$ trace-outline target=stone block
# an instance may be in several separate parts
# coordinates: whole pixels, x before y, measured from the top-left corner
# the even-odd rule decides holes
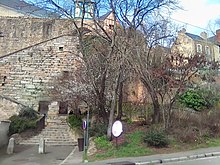
[[[25,87],[28,89],[35,89],[35,85],[26,85]]]
[[[10,138],[7,149],[7,154],[13,154],[14,150],[14,146],[15,142],[14,138]]]
[[[39,154],[44,154],[45,152],[45,142],[44,138],[40,138],[39,145]]]
[[[20,83],[23,84],[29,84],[31,82],[21,80]]]

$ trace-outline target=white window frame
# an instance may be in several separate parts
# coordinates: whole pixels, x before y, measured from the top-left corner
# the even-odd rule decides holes
[[[197,53],[202,53],[202,45],[201,44],[197,44],[196,47]]]
[[[209,46],[205,46],[205,51],[206,55],[210,55],[211,54],[210,49],[210,47]]]

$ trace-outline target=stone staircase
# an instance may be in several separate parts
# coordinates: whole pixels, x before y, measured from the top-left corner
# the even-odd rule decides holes
[[[66,117],[68,116],[49,116],[51,117],[46,120],[46,125],[45,129],[44,129],[36,135],[31,137],[23,137],[23,140],[18,144],[31,145],[38,145],[39,143],[40,138],[42,138],[42,136],[45,140],[45,144],[48,145],[76,145],[77,143],[75,139],[74,139],[70,129],[67,123],[66,122]]]

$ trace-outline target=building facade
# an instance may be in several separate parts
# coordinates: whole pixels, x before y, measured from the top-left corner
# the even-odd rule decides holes
[[[1,28],[5,36],[0,38],[1,47],[0,56],[0,77],[1,81],[0,88],[0,95],[17,101],[27,106],[31,106],[35,109],[38,109],[40,101],[48,101],[47,91],[50,87],[50,83],[56,77],[61,75],[67,71],[74,71],[79,59],[78,44],[78,38],[76,34],[75,35],[73,26],[70,20],[53,20],[34,18],[9,18],[5,17],[0,19]],[[49,20],[49,24],[48,28],[44,29],[44,24],[48,25]],[[11,26],[9,25],[13,25],[13,28],[6,28]]]
[[[187,61],[187,59],[192,57],[197,54],[200,55],[205,55],[206,61],[220,61],[220,50],[219,43],[217,40],[218,33],[216,33],[216,35],[212,37],[208,37],[206,32],[203,32],[199,35],[197,35],[186,32],[186,29],[182,29],[182,30],[178,32],[178,35],[176,40],[174,44],[171,49],[173,54],[177,54],[183,56],[183,57],[185,60],[186,63]]]
[[[2,16],[0,12],[0,109],[6,110],[4,116],[11,116],[6,113],[11,112],[18,113],[18,109],[20,108],[17,103],[23,105],[32,107],[36,110],[43,111],[49,107],[56,110],[62,111],[62,109],[66,109],[66,105],[63,103],[53,102],[48,95],[48,91],[52,87],[51,84],[55,78],[64,74],[70,71],[74,71],[77,67],[80,61],[79,42],[74,23],[71,19],[43,18],[38,18],[24,14],[20,11],[4,6],[4,10]],[[102,23],[109,23],[109,19],[111,20],[112,15],[110,14],[100,22]],[[92,19],[87,19],[88,27],[92,27]],[[3,2],[7,4],[7,1],[0,1],[1,6]],[[108,26],[106,30],[112,27]],[[79,18],[75,19],[76,23]],[[12,0],[17,2],[19,0]]]

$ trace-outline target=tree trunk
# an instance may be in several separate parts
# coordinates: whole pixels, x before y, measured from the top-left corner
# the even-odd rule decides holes
[[[108,121],[108,115],[105,108],[106,103],[105,96],[106,79],[106,71],[105,71],[102,76],[100,87],[100,91],[98,93],[98,107],[100,116],[102,117],[104,122],[107,123]]]
[[[116,79],[114,89],[113,98],[111,103],[111,107],[109,117],[109,121],[107,131],[107,138],[110,140],[112,140],[112,135],[111,137],[112,133],[111,134],[112,130],[112,127],[114,118],[114,114],[116,107],[117,92],[119,87],[120,73],[119,73]]]
[[[108,119],[108,115],[105,108],[105,99],[104,101],[103,97],[99,97],[99,101],[98,105],[99,113],[100,115],[98,116],[101,116],[104,122],[107,123]]]
[[[123,84],[121,81],[119,84],[119,91],[118,106],[118,112],[117,119],[120,120],[121,120],[123,111],[122,110],[123,106],[122,108],[123,103],[122,105],[123,101]]]
[[[143,77],[145,78],[141,78],[141,80],[145,87],[146,87],[149,94],[151,98],[153,105],[153,113],[154,111],[152,118],[152,122],[155,123],[159,123],[160,121],[160,106],[157,94],[154,88],[150,82],[147,77]]]
[[[112,140],[112,135],[111,137],[112,132],[111,134],[112,130],[112,127],[114,118],[114,114],[116,105],[116,102],[117,90],[114,91],[113,99],[111,105],[110,113],[109,117],[109,121],[107,131],[107,138],[110,140]]]
[[[153,107],[154,113],[153,114],[153,118],[152,122],[155,123],[159,123],[160,121],[160,106],[158,100],[159,99],[155,99],[154,101],[153,99]]]

